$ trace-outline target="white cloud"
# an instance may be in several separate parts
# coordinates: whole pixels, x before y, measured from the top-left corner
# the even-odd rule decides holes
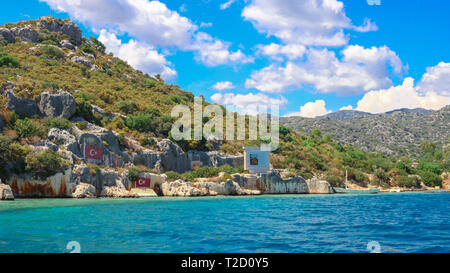
[[[216,90],[221,91],[226,90],[233,89],[235,88],[231,81],[224,81],[222,82],[218,82],[215,84],[214,84],[212,88]]]
[[[283,66],[276,64],[271,65],[253,73],[246,81],[246,88],[254,88],[266,92],[282,92],[294,87],[299,88],[303,85],[313,86],[318,92],[325,93],[335,92],[339,95],[353,95],[362,93],[372,90],[391,86],[392,82],[389,76],[388,68],[392,68],[393,72],[399,75],[404,71],[404,67],[399,57],[386,46],[380,47],[365,48],[358,45],[354,45],[345,47],[341,52],[342,57],[341,60],[337,58],[334,52],[326,49],[308,49],[306,52],[306,57],[304,61],[289,61]]]
[[[317,100],[313,102],[309,102],[300,107],[300,112],[296,112],[285,115],[285,117],[296,116],[298,116],[312,118],[330,113],[331,113],[331,111],[326,109],[325,101],[323,100]]]
[[[179,9],[181,11],[179,12],[183,12],[182,13],[187,11],[187,7],[186,4],[182,4]]]
[[[154,47],[132,40],[127,43],[122,43],[122,41],[118,39],[114,33],[110,33],[105,30],[101,30],[99,39],[107,48],[108,52],[112,52],[116,56],[126,61],[135,68],[152,75],[157,74],[161,74],[162,77],[167,80],[176,77],[177,73],[175,70],[170,67],[171,63],[167,61],[163,55],[159,54],[157,50]]]
[[[241,113],[252,114],[263,112],[268,109],[270,109],[270,105],[277,105],[281,107],[285,106],[288,102],[284,97],[276,98],[272,98],[260,93],[256,94],[251,93],[247,94],[241,94],[227,93],[223,94],[217,93],[211,96],[211,100],[215,103],[227,106],[232,110],[235,110]]]
[[[434,92],[439,95],[450,96],[450,63],[441,62],[436,66],[427,68],[425,73],[422,78],[418,84],[417,88],[419,93],[423,94],[429,92]]]
[[[242,63],[246,63],[253,62],[253,58],[248,57],[239,50],[233,52],[229,50],[230,46],[230,43],[221,41],[213,38],[208,34],[203,32],[199,32],[194,43],[191,47],[193,50],[197,50],[195,59],[201,62],[208,66],[215,66],[225,64]]]
[[[347,106],[342,107],[338,110],[342,111],[340,110],[353,110],[353,109],[352,105],[349,105]]]
[[[223,10],[227,9],[237,0],[230,0],[220,5],[220,9]]]
[[[363,97],[357,104],[356,110],[372,113],[382,113],[401,108],[421,108],[437,110],[449,104],[450,104],[450,96],[442,96],[431,90],[427,90],[424,95],[420,95],[416,88],[414,86],[414,79],[409,77],[404,80],[402,85],[369,92],[363,96]]]
[[[166,5],[158,1],[138,0],[39,0],[49,4],[52,9],[65,12],[75,19],[88,24],[95,29],[107,29],[111,31],[127,33],[138,41],[149,45],[161,47],[175,47],[182,50],[190,51],[192,50],[197,52],[198,60],[209,66],[213,66],[232,63],[246,62],[250,59],[239,50],[235,52],[228,51],[230,43],[214,38],[207,34],[198,31],[198,27],[189,19],[180,15],[175,11],[168,9]]]
[[[294,44],[284,45],[280,45],[273,43],[272,43],[268,45],[261,45],[257,46],[259,49],[259,53],[263,55],[269,56],[273,59],[280,60],[282,60],[281,56],[285,56],[290,60],[292,60],[297,59],[303,57],[306,51],[306,47],[303,45]]]
[[[358,27],[353,25],[350,19],[345,15],[344,6],[342,2],[334,0],[305,0],[301,1],[281,0],[253,0],[249,5],[244,8],[242,15],[245,19],[251,21],[257,30],[271,36],[275,36],[287,44],[321,45],[322,46],[341,46],[347,44],[348,40],[348,35],[344,34],[344,29],[349,29],[361,32],[376,30],[375,24],[366,19],[363,26]]]
[[[206,28],[211,27],[214,25],[210,22],[201,22],[200,27],[202,28]]]
[[[103,28],[107,26],[115,27],[131,36],[149,44],[157,46],[175,46],[183,48],[192,41],[192,33],[198,28],[188,18],[180,16],[178,13],[167,8],[165,4],[158,1],[134,0],[40,0],[48,3],[52,9],[67,12],[73,18],[89,24],[94,27],[98,27]]]

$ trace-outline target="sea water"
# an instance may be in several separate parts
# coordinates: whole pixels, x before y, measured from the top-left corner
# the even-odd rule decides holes
[[[387,193],[371,195],[268,195],[249,197],[151,198],[145,199],[95,199],[87,200],[65,199],[22,199],[0,202],[0,252],[49,252],[56,253],[69,252],[67,246],[71,241],[80,246],[80,252],[369,252],[368,244],[375,241],[381,252],[450,252],[450,193]]]

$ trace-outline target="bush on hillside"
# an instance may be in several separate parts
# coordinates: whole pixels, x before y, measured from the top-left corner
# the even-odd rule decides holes
[[[44,179],[57,173],[66,170],[69,166],[65,160],[61,159],[60,155],[52,150],[47,150],[40,152],[33,152],[27,155],[25,159],[26,165],[26,171],[30,172],[36,177],[41,178],[39,179]]]
[[[36,121],[31,120],[27,118],[23,119],[20,119],[15,122],[14,129],[17,133],[20,138],[28,138],[33,136],[44,137],[46,132],[44,127],[41,125]]]
[[[64,118],[56,117],[47,117],[42,120],[43,127],[44,126],[48,129],[54,128],[63,129],[69,129],[72,127],[72,123],[68,120]]]
[[[48,45],[42,46],[39,50],[41,54],[41,57],[45,59],[49,59],[56,60],[61,59],[65,56],[64,55],[63,51],[58,48],[54,46]]]
[[[420,171],[419,174],[423,182],[426,186],[431,187],[442,186],[442,178],[438,175],[435,173],[428,171]]]

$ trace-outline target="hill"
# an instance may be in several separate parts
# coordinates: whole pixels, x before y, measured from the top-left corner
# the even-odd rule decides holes
[[[166,173],[170,179],[183,178],[191,180],[200,177],[209,177],[223,170],[229,174],[238,171],[242,161],[242,146],[257,145],[268,141],[260,139],[253,141],[209,141],[205,139],[188,141],[174,141],[169,134],[174,119],[168,115],[174,105],[183,104],[192,107],[194,95],[176,85],[168,84],[157,75],[151,76],[134,69],[124,61],[105,53],[105,46],[94,37],[85,38],[76,24],[68,20],[45,17],[36,20],[23,21],[0,27],[0,145],[0,174],[4,180],[11,174],[25,174],[44,179],[49,176],[70,168],[78,182],[87,177],[101,190],[107,178],[122,173],[134,181],[140,172]],[[412,123],[410,115],[420,119],[425,125],[434,124],[443,131],[442,121],[448,121],[448,110],[424,116],[420,113],[395,113],[384,116],[385,120],[381,121],[375,116],[358,114],[353,117],[339,117],[342,121],[328,117],[317,119],[292,119],[295,125],[310,125],[309,133],[297,132],[280,125],[280,147],[270,156],[273,168],[283,169],[286,175],[300,175],[305,178],[322,177],[334,185],[342,184],[345,170],[349,170],[350,178],[358,183],[385,186],[400,184],[417,188],[418,182],[407,175],[425,172],[424,180],[427,185],[440,185],[438,175],[449,168],[449,151],[429,145],[421,152],[422,160],[418,170],[410,168],[412,160],[363,151],[352,145],[342,145],[338,134],[334,134],[338,141],[314,128],[324,126],[321,130],[325,132],[332,129],[339,133],[344,120],[362,124],[372,122],[361,130],[374,130],[378,133],[387,126],[392,126],[391,118],[401,123]],[[448,134],[448,130],[441,133],[432,132],[422,133],[424,139],[441,139]],[[86,166],[85,155],[87,145],[93,153],[102,155]],[[203,167],[194,171],[191,165],[191,156],[202,160]],[[343,143],[364,143],[355,133],[351,140]],[[402,136],[387,130],[391,142]]]
[[[391,155],[417,157],[421,155],[420,144],[425,141],[430,141],[435,143],[441,148],[450,142],[450,106],[447,106],[437,111],[429,111],[422,109],[409,110],[401,109],[382,114],[367,114],[362,112],[348,111],[341,111],[317,118],[288,117],[280,118],[280,123],[295,130],[310,133],[316,128],[320,129],[323,133],[328,133],[335,139],[344,144],[351,144],[365,151],[372,152],[379,152]]]

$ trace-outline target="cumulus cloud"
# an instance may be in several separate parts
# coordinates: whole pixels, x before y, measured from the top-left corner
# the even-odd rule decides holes
[[[342,107],[338,110],[342,111],[340,110],[353,110],[353,109],[352,105],[349,105],[347,106]]]
[[[344,6],[342,2],[334,0],[306,0],[302,1],[280,0],[253,0],[249,5],[244,8],[242,15],[245,19],[251,21],[257,30],[268,35],[277,37],[287,44],[298,44],[322,46],[341,46],[347,44],[349,36],[344,33],[345,28],[361,32],[376,30],[376,25],[367,18],[362,26],[354,26],[349,18],[345,15]]]
[[[218,82],[215,84],[214,84],[212,88],[216,90],[221,91],[226,90],[233,89],[235,88],[232,82],[228,81],[224,81],[222,82]]]
[[[118,57],[128,62],[132,66],[144,72],[152,75],[157,74],[161,74],[162,77],[167,80],[176,77],[177,73],[174,69],[171,68],[171,63],[166,60],[164,56],[159,53],[155,48],[146,44],[131,40],[127,43],[122,43],[122,41],[118,39],[116,35],[105,30],[101,30],[99,39],[107,48],[108,52],[111,52]]]
[[[326,109],[326,104],[324,100],[317,100],[313,102],[308,102],[302,106],[300,108],[300,112],[296,112],[285,115],[285,117],[296,116],[298,116],[312,118],[330,113],[331,113],[331,111]]]
[[[424,94],[428,92],[433,92],[437,94],[446,96],[450,96],[450,63],[441,62],[436,66],[427,68],[425,73],[422,78],[418,84],[417,89],[420,94]]]
[[[288,103],[286,99],[282,97],[278,98],[272,98],[264,94],[259,93],[257,94],[250,93],[248,94],[241,94],[227,93],[223,94],[217,93],[211,96],[211,100],[215,103],[227,106],[241,113],[250,114],[254,114],[262,112],[266,112],[264,110],[270,109],[270,105],[278,105],[279,107],[283,107]]]
[[[196,60],[201,62],[208,66],[215,66],[225,64],[242,63],[246,63],[253,62],[253,58],[248,57],[239,50],[233,52],[229,50],[231,43],[221,41],[213,38],[208,34],[203,32],[199,32],[196,37],[195,41],[191,48],[197,51],[195,58]]]
[[[285,65],[273,64],[258,71],[253,72],[249,79],[246,80],[246,88],[254,88],[266,92],[282,92],[294,87],[299,88],[305,85],[314,87],[318,92],[325,93],[335,92],[339,95],[354,95],[381,88],[385,88],[391,86],[392,82],[389,76],[388,68],[391,68],[394,73],[401,75],[405,68],[396,53],[391,50],[387,46],[367,48],[357,45],[352,45],[344,48],[341,52],[342,58],[337,58],[334,52],[327,49],[307,49],[304,61],[288,61]]]
[[[364,95],[362,99],[358,101],[356,110],[372,113],[382,113],[393,110],[403,108],[421,108],[437,110],[449,104],[450,104],[450,96],[442,96],[430,90],[423,95],[420,94],[414,86],[414,79],[409,77],[404,80],[402,85],[391,87],[387,89],[383,89],[369,92]]]
[[[182,50],[189,51],[193,50],[197,52],[197,59],[209,66],[213,66],[232,63],[245,62],[249,60],[240,50],[233,52],[228,51],[230,43],[214,38],[207,34],[198,31],[198,27],[189,19],[180,15],[178,12],[168,9],[166,5],[158,1],[137,0],[39,0],[49,4],[52,9],[60,11],[67,12],[72,18],[88,24],[95,29],[107,29],[125,33],[139,41],[148,45],[162,47],[175,47]]]
[[[257,46],[259,50],[259,54],[265,55],[271,57],[272,59],[279,60],[283,60],[282,56],[286,56],[289,60],[294,60],[303,57],[306,51],[306,47],[304,45],[294,44],[285,45],[281,45],[274,43],[272,43],[268,45],[261,45]]]

